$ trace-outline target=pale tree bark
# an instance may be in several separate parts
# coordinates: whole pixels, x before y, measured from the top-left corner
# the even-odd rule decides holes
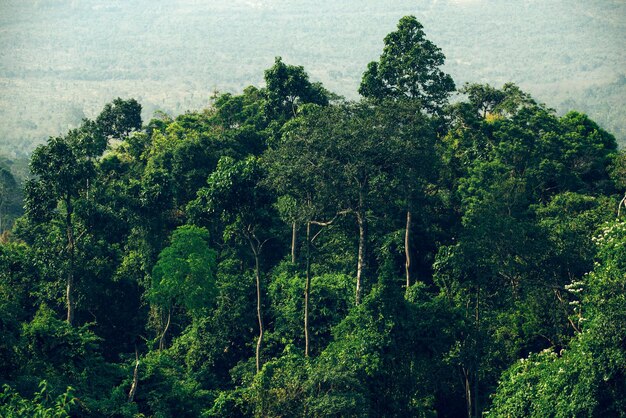
[[[164,329],[160,337],[159,342],[159,350],[161,350],[165,349],[166,342],[165,338],[171,322],[171,307],[168,307],[168,312],[166,324]]]
[[[261,243],[254,231],[254,227],[248,227],[244,235],[248,241],[254,257],[255,265],[254,269],[255,273],[256,293],[257,298],[256,303],[257,317],[259,328],[259,333],[256,346],[255,358],[256,366],[256,372],[259,373],[261,366],[261,352],[264,333],[264,327],[262,314],[262,310],[260,260],[260,253],[265,242]]]
[[[310,295],[311,273],[311,238],[310,234],[311,222],[307,222],[306,233],[306,277],[305,281],[304,302],[304,322],[305,344],[305,357],[309,357],[310,344],[309,327],[309,301]]]
[[[472,401],[472,396],[470,382],[469,370],[464,367],[462,369],[464,376],[465,395],[466,401],[466,406],[467,416],[468,418],[472,418],[472,408],[473,410]]]
[[[257,316],[259,327],[259,335],[257,340],[256,349],[256,372],[259,373],[261,365],[260,356],[264,331],[261,302],[261,294],[260,273],[259,254],[257,249],[252,245],[255,262],[255,276],[256,282],[257,304]]]
[[[136,360],[133,374],[133,378],[131,386],[128,397],[128,402],[133,402],[136,392],[138,385],[138,379],[139,359],[137,347],[135,347]]]
[[[310,351],[310,330],[309,324],[311,277],[311,247],[312,243],[321,233],[325,227],[332,225],[335,220],[344,210],[328,221],[317,221],[311,220],[307,221],[306,234],[306,263],[305,280],[304,303],[304,323],[305,345],[305,357],[309,357]],[[313,224],[320,226],[320,230],[311,238],[311,225]]]
[[[411,216],[412,216],[410,208],[407,210],[406,217],[405,242],[405,261],[406,283],[406,287],[407,291],[411,284],[411,275],[410,271],[411,265],[411,252],[410,243],[411,221],[412,223]]]
[[[355,301],[356,305],[360,304],[362,296],[362,292],[363,282],[366,276],[366,271],[367,267],[366,256],[367,223],[364,211],[359,210],[357,213],[357,219],[359,230],[358,261],[357,259],[357,273],[356,288]]]
[[[480,297],[481,289],[478,285],[476,296],[475,309],[476,333],[476,357],[474,371],[474,405],[475,417],[479,417],[482,415],[480,410],[479,401],[479,378],[478,371],[480,366],[481,346],[480,329],[481,325],[480,323],[481,319],[480,312]]]
[[[67,311],[66,320],[68,324],[73,325],[74,321],[74,274],[75,241],[72,219],[73,210],[72,206],[71,197],[66,197],[66,222],[67,244],[69,266],[67,274],[66,287],[66,305]]]
[[[296,255],[297,235],[297,224],[294,220],[292,223],[292,230],[291,251],[291,260],[294,265],[296,262]]]

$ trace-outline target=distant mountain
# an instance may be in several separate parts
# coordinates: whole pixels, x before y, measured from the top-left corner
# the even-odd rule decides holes
[[[174,114],[207,106],[213,90],[238,92],[248,84],[261,84],[264,69],[272,65],[275,56],[282,56],[287,63],[304,65],[312,79],[322,81],[329,89],[349,98],[357,98],[356,89],[367,63],[379,57],[383,38],[403,15],[414,14],[424,25],[428,37],[442,48],[447,57],[447,68],[459,86],[466,82],[486,82],[499,86],[511,80],[560,113],[573,108],[587,113],[625,144],[626,136],[626,3],[620,0],[417,0],[354,0],[346,1],[316,0],[182,0],[174,2],[162,0],[40,0],[3,0],[0,4],[0,151],[16,154],[27,153],[48,136],[62,133],[85,117],[92,117],[114,97],[134,97],[143,104],[146,119],[157,109]]]

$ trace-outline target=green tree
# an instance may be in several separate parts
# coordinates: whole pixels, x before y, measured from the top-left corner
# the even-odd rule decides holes
[[[568,291],[578,296],[582,328],[567,347],[558,351],[555,346],[514,363],[503,375],[493,398],[493,405],[487,416],[535,417],[586,416],[626,416],[626,406],[623,395],[626,388],[624,377],[626,370],[626,350],[624,346],[626,307],[624,294],[626,271],[626,223],[618,221],[606,225],[595,240],[598,246],[597,263],[593,272],[575,280],[567,286]]]
[[[397,31],[388,34],[384,40],[385,46],[378,62],[371,62],[363,76],[359,90],[362,96],[376,100],[401,101],[402,105],[391,106],[388,102],[382,104],[382,108],[389,108],[390,125],[398,127],[396,139],[401,141],[405,152],[399,154],[403,160],[399,167],[398,173],[400,178],[405,178],[400,182],[406,208],[406,218],[404,240],[406,287],[411,285],[412,260],[411,235],[416,198],[421,196],[423,203],[424,187],[437,171],[436,167],[427,167],[436,161],[433,147],[435,135],[425,118],[419,116],[422,112],[437,115],[442,115],[450,94],[455,88],[452,78],[441,70],[446,58],[439,48],[426,38],[422,26],[414,16],[405,16],[399,21]],[[399,114],[404,117],[400,121]]]
[[[69,386],[65,392],[54,398],[51,397],[48,391],[47,383],[44,379],[39,386],[40,390],[35,393],[33,399],[25,398],[15,391],[8,385],[3,385],[3,391],[0,395],[0,413],[3,417],[10,418],[26,417],[41,418],[69,418],[72,407],[76,404],[77,400],[73,395],[73,389]]]
[[[22,212],[21,203],[22,205],[22,191],[17,181],[9,169],[0,165],[0,233],[10,229],[14,221]]]
[[[422,26],[414,16],[406,16],[399,20],[397,30],[387,35],[384,40],[384,48],[378,62],[370,62],[363,76],[358,92],[364,97],[376,99],[392,98],[396,99],[404,97],[419,101],[421,105],[427,112],[438,114],[447,102],[449,94],[456,89],[452,78],[441,70],[445,60],[445,56],[438,47],[426,38]]]
[[[317,216],[327,216],[331,219],[336,215],[354,214],[358,229],[358,249],[356,275],[356,303],[360,303],[368,271],[368,221],[373,215],[373,208],[382,207],[383,196],[393,189],[392,167],[399,157],[400,147],[388,139],[392,136],[395,128],[385,116],[381,109],[368,103],[355,104],[350,103],[324,108],[313,108],[286,130],[280,145],[272,156],[284,169],[279,186],[295,200],[305,222],[312,223]]]
[[[111,138],[122,139],[126,138],[133,132],[140,131],[142,127],[141,111],[143,107],[134,99],[124,100],[118,97],[111,103],[107,103],[95,121],[96,125],[101,129],[103,135]]]
[[[408,294],[414,300],[407,300],[388,272],[383,272],[379,284],[364,299],[362,304],[353,308],[348,316],[332,330],[334,339],[312,364],[307,384],[309,389],[308,410],[312,416],[408,416],[429,417],[434,416],[435,375],[440,375],[443,357],[454,342],[452,335],[445,329],[452,324],[458,325],[458,320],[445,299],[433,299],[414,287]]]
[[[26,183],[26,214],[33,223],[45,223],[57,217],[62,217],[66,238],[65,258],[67,262],[66,273],[66,288],[65,297],[67,312],[66,319],[71,325],[74,321],[75,301],[74,289],[75,273],[76,241],[74,212],[77,201],[88,193],[90,180],[94,178],[96,173],[93,158],[102,154],[106,145],[99,132],[92,123],[86,121],[81,128],[71,131],[64,137],[50,138],[47,144],[39,146],[33,153],[30,165],[31,171],[36,177]]]
[[[282,58],[277,57],[273,66],[265,71],[266,93],[267,97],[266,106],[266,114],[270,120],[279,121],[283,123],[287,120],[297,115],[298,109],[302,104],[311,103],[321,105],[327,105],[329,101],[329,93],[319,82],[311,83],[307,74],[302,66],[294,66],[283,63]]]
[[[274,201],[274,196],[262,183],[265,173],[259,162],[258,158],[251,156],[240,162],[228,157],[221,158],[216,169],[207,179],[207,186],[198,191],[198,197],[188,205],[188,209],[192,218],[197,223],[204,223],[221,220],[224,225],[224,240],[234,239],[243,241],[252,253],[256,286],[256,306],[259,331],[256,347],[256,368],[258,373],[261,367],[261,351],[264,332],[262,305],[261,268],[261,258],[263,249],[268,241],[274,237],[273,224],[276,218],[273,205]]]
[[[216,289],[215,284],[216,253],[209,248],[209,238],[206,229],[190,225],[186,225],[176,229],[172,235],[170,245],[162,250],[152,273],[152,285],[148,293],[148,298],[151,302],[167,311],[167,320],[160,337],[160,349],[165,348],[165,338],[171,322],[172,311],[176,306],[180,306],[193,316],[197,316],[211,306],[215,298]]]

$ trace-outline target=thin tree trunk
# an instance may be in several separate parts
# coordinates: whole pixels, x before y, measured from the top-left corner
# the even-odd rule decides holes
[[[481,321],[480,312],[480,286],[478,286],[476,296],[475,314],[476,328],[476,354],[475,352],[476,358],[474,370],[474,405],[475,417],[480,417],[479,396],[479,379],[478,372],[480,365],[481,349],[480,326],[480,319]]]
[[[472,418],[472,395],[470,386],[469,375],[469,370],[464,367],[463,366],[463,370],[465,387],[466,406],[467,414],[468,418]]]
[[[311,250],[310,252],[311,242],[310,231],[311,223],[307,221],[306,236],[307,241],[306,244],[306,276],[304,296],[304,322],[305,344],[305,357],[309,356],[310,343],[309,328],[309,298],[310,294],[311,272],[310,264],[311,258]]]
[[[73,209],[72,207],[71,198],[66,198],[66,218],[67,246],[69,258],[69,266],[67,274],[66,289],[66,303],[67,311],[66,320],[68,324],[73,325],[74,319],[74,300],[73,296],[74,288],[74,267],[75,245],[74,234],[72,220],[72,213]]]
[[[133,374],[133,378],[131,386],[128,397],[128,402],[133,402],[136,392],[138,385],[138,376],[139,360],[137,347],[135,347],[136,360]]]
[[[294,220],[294,222],[292,222],[292,231],[291,252],[291,259],[293,264],[297,263],[296,262],[296,254],[297,234],[297,224]]]
[[[405,242],[405,257],[406,287],[407,291],[411,284],[411,277],[410,273],[411,261],[410,242],[411,220],[411,216],[412,216],[410,208],[407,210],[406,217]]]
[[[165,349],[165,338],[171,322],[171,307],[169,307],[168,310],[168,315],[166,325],[160,338],[159,345],[159,350],[161,350]]]
[[[257,315],[259,327],[259,336],[257,341],[256,350],[256,372],[259,373],[261,365],[260,355],[262,344],[264,330],[262,317],[261,298],[260,275],[260,270],[259,257],[258,250],[254,248],[254,246],[251,242],[255,259],[255,274],[256,280],[257,302]]]
[[[367,229],[367,225],[364,211],[360,210],[357,213],[357,218],[359,229],[358,261],[357,270],[357,277],[355,301],[356,305],[359,305],[361,301],[363,282],[366,276],[366,249]]]

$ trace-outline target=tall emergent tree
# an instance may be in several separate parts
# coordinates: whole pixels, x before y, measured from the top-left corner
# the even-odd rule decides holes
[[[66,237],[65,259],[66,289],[65,295],[67,312],[66,319],[69,324],[73,324],[75,307],[74,286],[76,238],[75,234],[74,215],[75,203],[89,188],[89,180],[96,176],[94,157],[101,155],[106,147],[107,141],[94,122],[85,121],[81,127],[71,131],[64,137],[50,138],[47,144],[39,146],[33,153],[30,165],[31,171],[36,177],[26,183],[26,209],[28,217],[35,223],[44,223],[52,221],[56,218],[62,218]]]
[[[407,98],[418,100],[428,113],[440,114],[448,100],[449,94],[455,90],[455,85],[450,75],[444,73],[441,69],[445,60],[445,56],[437,46],[426,38],[422,26],[414,16],[405,16],[399,21],[397,31],[392,32],[385,37],[384,42],[385,46],[378,62],[370,62],[363,76],[358,92],[365,98],[379,99],[392,98],[392,99]]]
[[[378,62],[370,62],[363,76],[358,92],[364,97],[376,100],[408,100],[417,104],[425,114],[441,115],[450,95],[455,89],[455,85],[450,75],[443,72],[441,68],[444,64],[445,56],[437,46],[426,38],[421,23],[413,16],[405,16],[398,23],[397,30],[387,35],[384,40],[384,48]],[[403,183],[405,186],[406,208],[405,247],[405,269],[407,290],[411,283],[411,236],[413,208],[419,181],[408,181]],[[414,141],[418,143],[424,142],[424,138],[415,132]],[[410,139],[407,143],[407,150],[415,149],[417,144],[411,144]],[[419,167],[419,164],[408,164],[408,167]]]

